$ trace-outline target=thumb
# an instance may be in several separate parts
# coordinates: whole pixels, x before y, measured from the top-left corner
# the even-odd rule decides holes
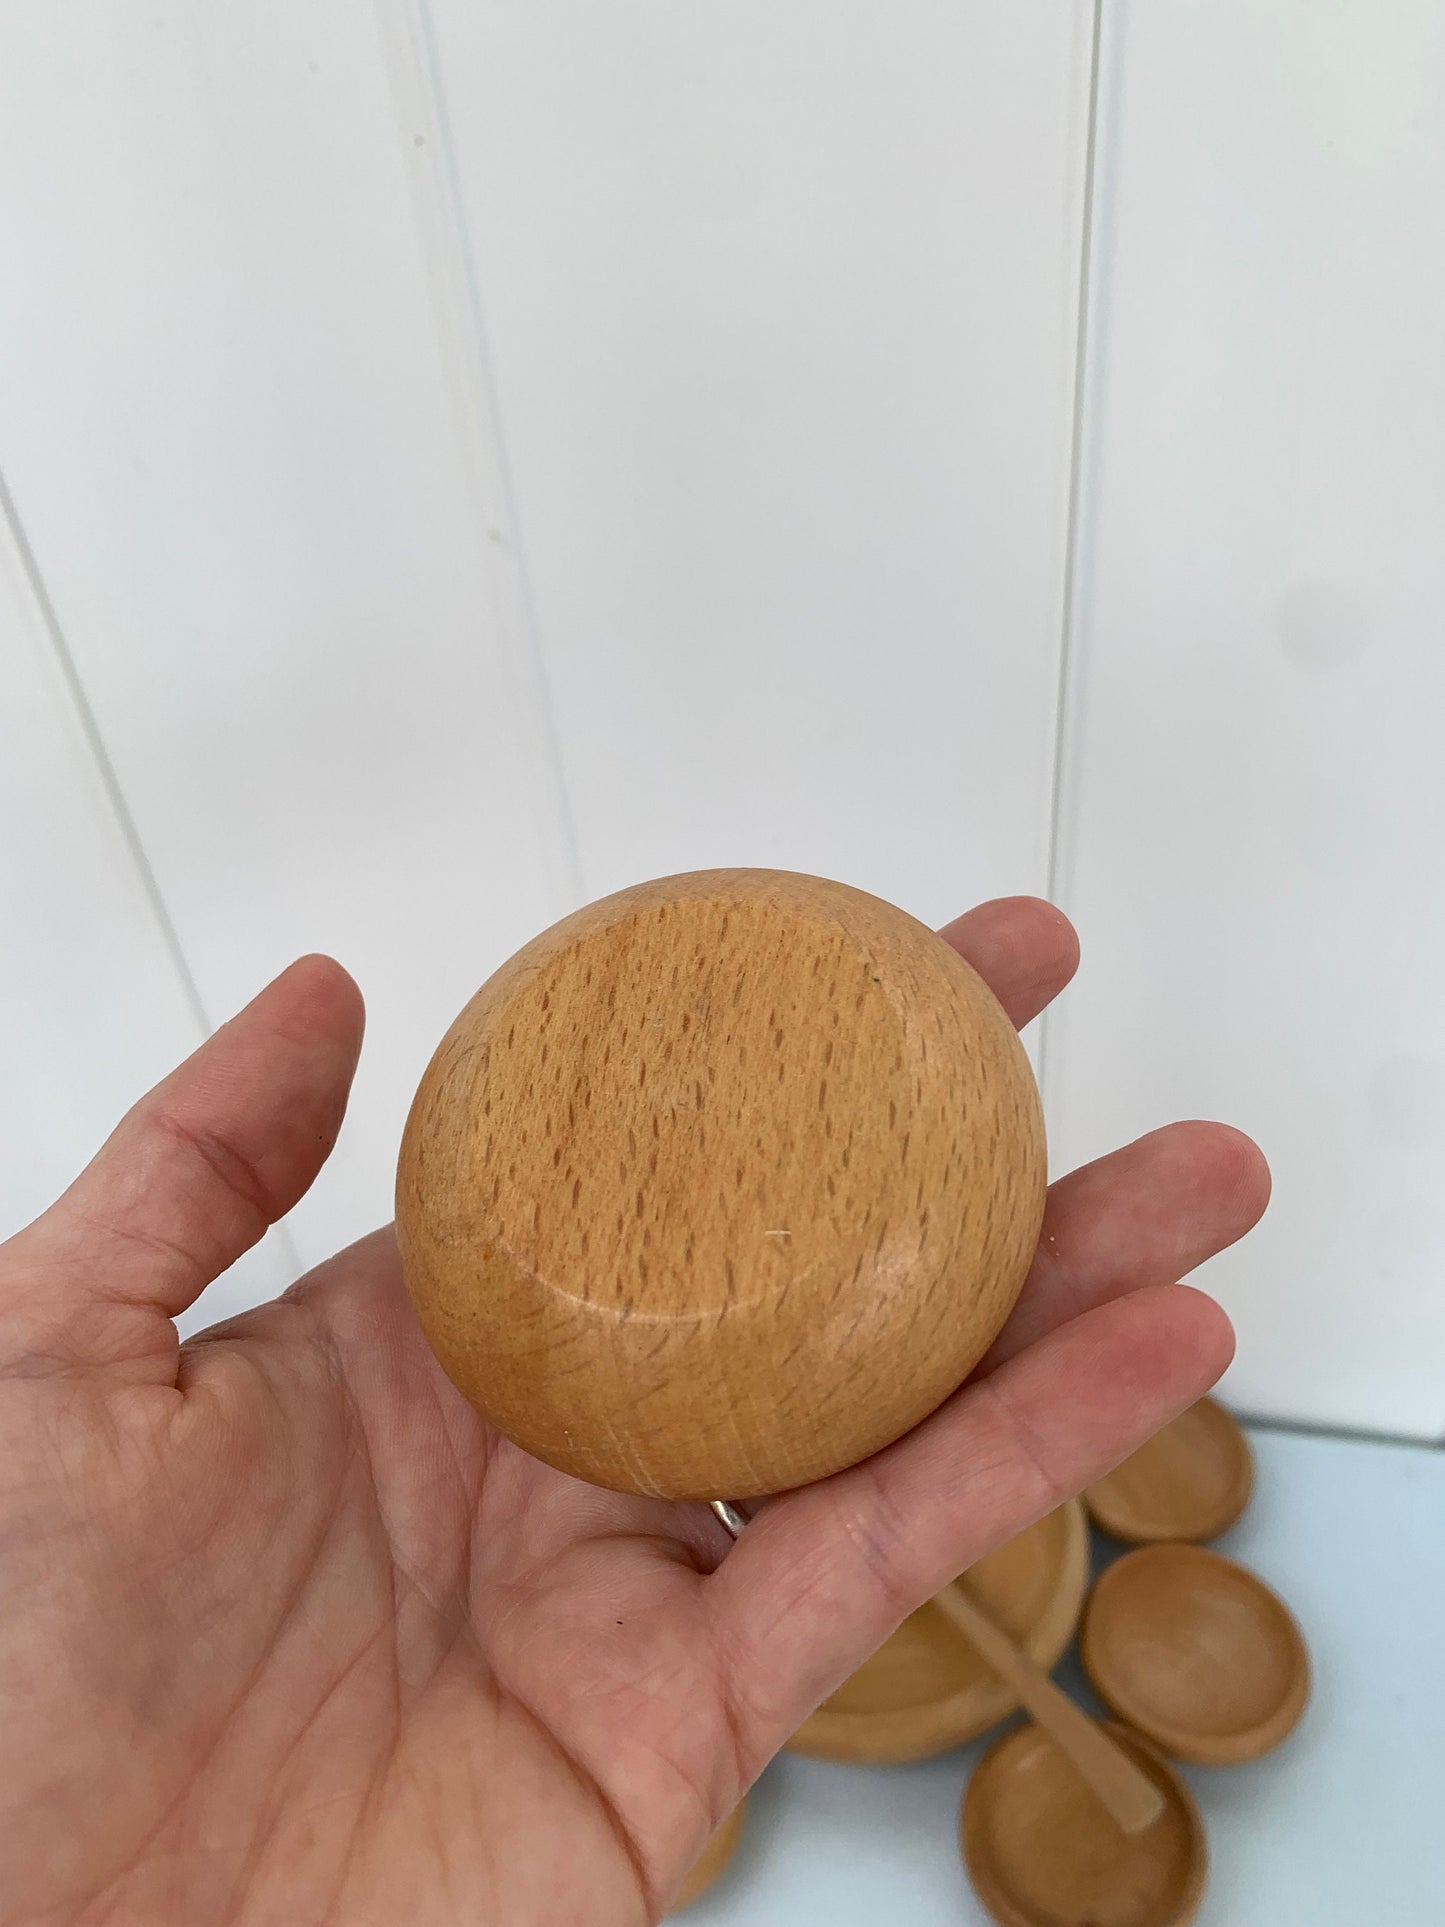
[[[364,1020],[361,996],[350,976],[331,959],[314,955],[296,962],[129,1112],[82,1174],[47,1212],[0,1249],[0,1371],[57,1371],[114,1368],[129,1376],[174,1378],[177,1340],[170,1322],[305,1194],[332,1148],[341,1123],[358,1056]]]

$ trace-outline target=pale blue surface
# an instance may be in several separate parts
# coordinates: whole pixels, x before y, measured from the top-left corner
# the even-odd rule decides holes
[[[1314,1660],[1314,1698],[1297,1732],[1279,1751],[1247,1767],[1187,1770],[1210,1836],[1211,1876],[1198,1927],[1442,1927],[1445,1907],[1445,1451],[1257,1431],[1258,1483],[1252,1506],[1217,1548],[1256,1570],[1279,1590],[1303,1626]],[[916,1766],[880,1769],[838,1766],[786,1756],[775,1763],[751,1796],[748,1827],[729,1874],[681,1918],[691,1927],[903,1927],[951,1927],[988,1921],[963,1875],[956,1844],[956,1813],[963,1786],[986,1742]],[[1070,1662],[1060,1676],[1076,1689],[1079,1679]]]

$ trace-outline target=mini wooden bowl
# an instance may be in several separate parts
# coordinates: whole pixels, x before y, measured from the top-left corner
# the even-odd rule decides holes
[[[1231,1526],[1247,1504],[1253,1488],[1253,1456],[1247,1438],[1234,1418],[1212,1398],[1199,1401],[1082,1495],[1094,1524],[1126,1543],[1196,1542],[1214,1538]]]
[[[1146,1547],[1126,1555],[1104,1571],[1089,1596],[1080,1641],[1081,1659],[1098,1695],[1120,1716],[1178,1758],[1204,1765],[1227,1765],[1254,1759],[1280,1743],[1296,1725],[1309,1698],[1309,1657],[1298,1625],[1277,1595],[1248,1570],[1204,1548],[1183,1544]]]
[[[961,1634],[927,1606],[907,1618],[894,1635],[806,1721],[789,1743],[792,1751],[837,1761],[876,1764],[914,1760],[966,1743],[1008,1715],[1018,1701]],[[969,1569],[969,1591],[980,1606],[1045,1670],[1053,1669],[1074,1633],[1088,1583],[1088,1535],[1082,1508],[1075,1500],[1045,1517]]]
[[[1125,1727],[1109,1724],[1106,1729],[1152,1779],[1166,1799],[1163,1814],[1143,1832],[1126,1836],[1045,1733],[1035,1725],[1020,1726],[993,1743],[965,1790],[960,1817],[961,1846],[967,1871],[984,1906],[1003,1927],[1186,1927],[1198,1910],[1207,1877],[1207,1849],[1198,1810],[1182,1780],[1145,1740]]]
[[[746,1801],[744,1797],[712,1835],[680,1887],[670,1911],[675,1914],[690,1905],[715,1883],[732,1859],[744,1828]]]
[[[590,905],[536,939],[490,978],[455,1022],[424,1075],[407,1123],[398,1170],[397,1231],[407,1285],[424,1334],[453,1382],[505,1435],[552,1466],[605,1487],[682,1499],[747,1498],[805,1484],[871,1455],[917,1424],[957,1387],[991,1342],[1019,1292],[1037,1241],[1046,1184],[1041,1112],[1027,1056],[992,992],[946,942],[898,909],[840,884],[773,871],[716,871],[660,880]]]

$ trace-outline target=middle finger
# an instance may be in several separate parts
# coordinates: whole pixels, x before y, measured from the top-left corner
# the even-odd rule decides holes
[[[1269,1199],[1270,1177],[1263,1155],[1247,1136],[1222,1124],[1190,1121],[1163,1127],[1059,1180],[1050,1187],[1038,1249],[1017,1305],[977,1371],[981,1376],[1083,1311],[1148,1286],[1173,1283],[1245,1235],[1260,1218]]]

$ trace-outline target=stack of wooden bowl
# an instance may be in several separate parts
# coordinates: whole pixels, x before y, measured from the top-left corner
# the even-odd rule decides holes
[[[1198,1808],[1172,1760],[1217,1767],[1255,1759],[1283,1741],[1299,1720],[1309,1692],[1309,1660],[1297,1625],[1280,1599],[1251,1572],[1200,1544],[1222,1533],[1243,1511],[1253,1487],[1253,1459],[1242,1431],[1220,1405],[1206,1398],[1078,1500],[1054,1512],[960,1576],[952,1588],[1043,1675],[1052,1670],[1076,1635],[1084,1672],[1113,1719],[1098,1726],[1154,1792],[1147,1810],[1123,1826],[1041,1724],[1014,1725],[985,1752],[963,1795],[960,1824],[963,1859],[983,1906],[1006,1927],[1181,1927],[1196,1913],[1206,1884],[1207,1852]],[[1010,1718],[1021,1698],[963,1634],[943,1597],[916,1612],[798,1731],[791,1750],[835,1761],[876,1764],[917,1760],[963,1745]],[[744,1819],[741,1806],[704,1853],[678,1902],[684,1906],[712,1883],[730,1858]],[[1089,1517],[1100,1531],[1134,1549],[1101,1560],[1091,1588]]]

